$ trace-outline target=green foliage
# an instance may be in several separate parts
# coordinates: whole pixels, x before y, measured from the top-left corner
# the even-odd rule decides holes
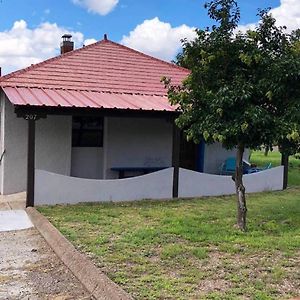
[[[259,38],[266,67],[264,78],[261,82],[261,89],[268,90],[267,94],[270,100],[269,106],[277,122],[277,128],[276,142],[279,146],[280,151],[288,155],[292,155],[300,151],[300,70],[300,31],[297,30],[288,35],[285,31],[285,27],[276,27],[274,18],[265,11],[260,12],[262,22],[259,27],[260,39]]]
[[[290,142],[289,153],[294,153],[300,144],[299,132],[300,120],[300,30],[296,31],[291,34],[287,34],[284,27],[277,27],[274,18],[265,10],[259,10],[260,22],[256,29],[245,33],[237,32],[237,28],[240,16],[240,12],[235,0],[215,0],[206,4],[209,16],[218,24],[206,29],[197,29],[197,38],[193,41],[183,40],[183,52],[177,56],[178,64],[190,69],[191,73],[181,86],[173,86],[169,79],[165,79],[165,83],[168,88],[169,99],[172,104],[179,104],[182,113],[177,120],[178,126],[184,129],[188,138],[198,143],[202,137],[207,143],[220,142],[227,148],[232,148],[240,144],[245,147],[256,148],[265,145],[270,147],[276,143],[283,145]]]
[[[196,39],[190,42],[183,40],[183,52],[177,56],[178,64],[189,69],[191,73],[181,86],[174,86],[170,80],[165,78],[164,82],[168,89],[168,94],[170,102],[179,106],[182,112],[176,121],[178,126],[184,130],[188,139],[198,143],[203,138],[208,143],[220,142],[228,149],[237,148],[235,180],[238,204],[237,225],[242,231],[246,230],[246,200],[242,177],[242,155],[245,148],[258,149],[263,145],[268,148],[278,144],[285,162],[287,155],[296,153],[300,146],[300,29],[290,34],[286,33],[285,28],[276,26],[276,20],[270,15],[268,10],[259,10],[260,21],[254,31],[250,30],[245,33],[237,32],[240,13],[236,0],[214,0],[204,5],[208,10],[208,16],[218,24],[209,28],[196,30]]]

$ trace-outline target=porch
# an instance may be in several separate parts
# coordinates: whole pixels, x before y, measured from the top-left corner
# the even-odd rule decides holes
[[[28,147],[27,152],[27,206],[34,206],[35,190],[35,185],[47,186],[48,182],[42,182],[36,179],[36,169],[40,169],[72,178],[79,178],[89,180],[100,180],[107,181],[119,178],[119,170],[123,169],[130,172],[125,176],[132,176],[141,175],[141,170],[153,171],[173,167],[172,186],[172,197],[178,197],[178,179],[180,136],[179,129],[173,124],[176,113],[164,112],[121,110],[102,110],[82,108],[53,108],[25,106],[15,106],[15,112],[18,118],[23,119],[28,123],[27,130]],[[56,189],[65,189],[64,185],[60,182]],[[61,163],[57,164],[57,158]],[[49,130],[52,126],[57,127]]]

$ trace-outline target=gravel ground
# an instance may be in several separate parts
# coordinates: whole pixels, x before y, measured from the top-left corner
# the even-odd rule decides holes
[[[64,300],[74,299],[79,300],[85,300],[92,299],[82,285],[62,263],[39,234],[36,229],[30,229],[11,232],[0,232],[0,300],[10,299],[37,300],[39,299]]]

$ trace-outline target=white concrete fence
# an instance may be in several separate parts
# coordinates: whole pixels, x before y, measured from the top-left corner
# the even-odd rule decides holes
[[[107,202],[132,201],[146,199],[167,199],[172,198],[173,178],[173,168],[169,168],[154,173],[130,178],[110,180],[95,180],[72,177],[57,174],[41,170],[36,170],[35,177],[35,205],[41,205],[68,204],[73,204],[81,202]],[[235,185],[230,176],[213,175],[202,173],[180,168],[179,173],[179,189],[178,193],[180,198],[208,196],[230,195],[235,193]],[[244,176],[244,182],[247,193],[281,190],[283,186],[283,167],[281,166],[256,173],[250,174]]]
[[[231,176],[225,176],[200,173],[185,169],[180,169],[179,176],[179,197],[183,198],[188,197],[212,196],[229,195],[235,193],[235,184]],[[247,194],[250,193],[269,191],[282,190],[283,186],[283,166],[280,166],[255,173],[244,175],[243,179]]]
[[[173,175],[173,167],[156,172],[141,176],[123,179],[104,180],[86,179],[61,175],[41,170],[36,170],[35,177],[35,205],[76,203],[83,202],[106,202],[131,201],[145,199],[166,199],[172,197]]]

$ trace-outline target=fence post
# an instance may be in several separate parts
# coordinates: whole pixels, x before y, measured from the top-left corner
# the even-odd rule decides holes
[[[173,178],[173,190],[172,194],[173,198],[178,198],[178,194],[179,176],[179,172],[180,152],[180,130],[176,125],[174,121],[173,126],[173,134],[172,153],[172,165],[174,169]]]

